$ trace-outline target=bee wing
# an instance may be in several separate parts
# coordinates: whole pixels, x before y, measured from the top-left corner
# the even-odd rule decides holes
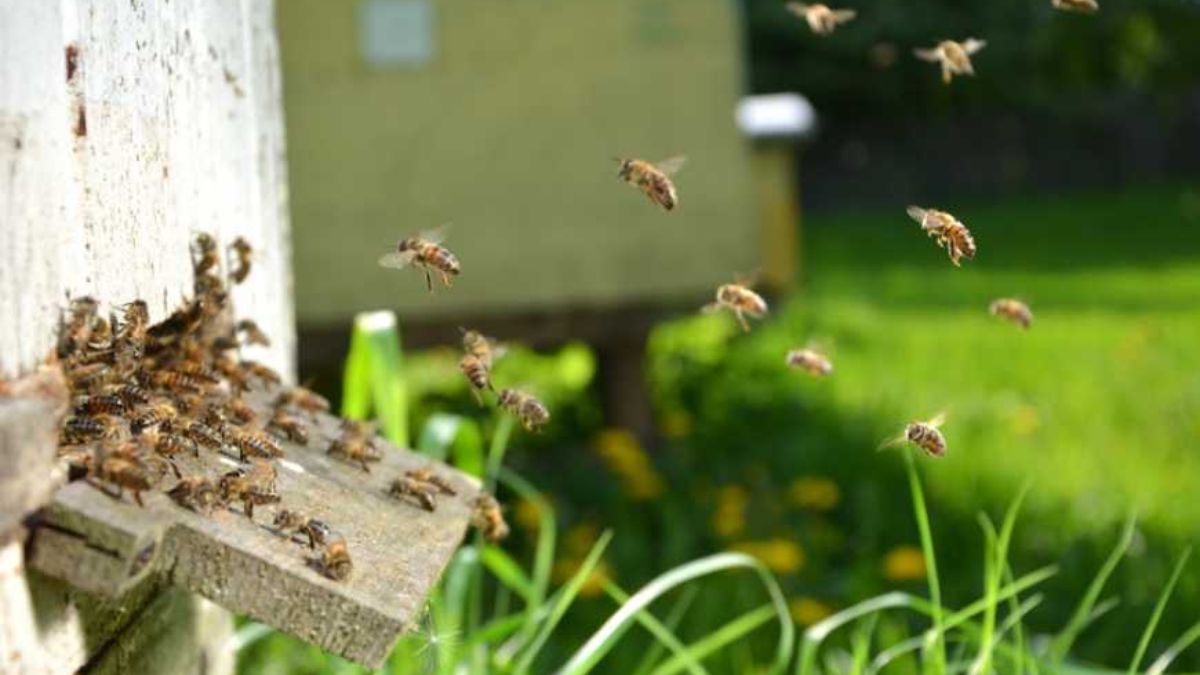
[[[962,43],[963,50],[969,55],[976,53],[986,46],[986,41],[974,38],[969,38]]]
[[[834,20],[840,24],[855,19],[857,14],[855,10],[834,10],[832,13]]]
[[[936,49],[914,49],[914,55],[921,60],[931,62],[936,62],[941,61],[940,50]]]
[[[752,289],[758,284],[761,274],[761,269],[756,269],[747,274],[743,273],[739,273],[735,274],[735,283],[748,289]]]
[[[926,224],[929,212],[927,210],[917,206],[910,205],[907,209],[907,214],[924,228]]]
[[[821,337],[813,337],[808,340],[804,348],[815,351],[822,355],[827,357],[832,354],[834,348],[833,339],[823,336]]]
[[[703,314],[709,314],[714,313],[722,309],[722,305],[717,302],[711,302],[701,307],[700,312]]]
[[[801,2],[797,2],[793,1],[786,4],[786,9],[792,13],[800,17],[804,17],[808,11],[808,6]]]
[[[398,251],[393,251],[384,255],[379,259],[378,264],[383,267],[397,269],[405,268],[415,260],[415,252],[411,251],[400,252]]]
[[[509,350],[508,346],[491,338],[488,338],[492,353],[492,357],[493,361],[498,360],[507,354]]]
[[[927,421],[926,424],[936,429],[943,425],[945,423],[947,416],[947,412],[944,410],[938,412],[935,416]]]
[[[877,452],[886,450],[891,448],[900,447],[907,443],[907,438],[905,433],[903,431],[882,441],[877,448]]]
[[[435,244],[440,244],[445,241],[452,223],[445,223],[433,229],[423,231],[418,234],[419,239]]]
[[[671,176],[679,171],[687,160],[686,155],[678,155],[656,163],[655,167],[665,175]]]

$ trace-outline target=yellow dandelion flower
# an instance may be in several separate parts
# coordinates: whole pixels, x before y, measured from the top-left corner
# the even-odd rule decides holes
[[[542,514],[542,510],[538,503],[527,499],[522,498],[516,502],[513,508],[513,519],[520,528],[528,532],[534,532],[539,527]]]
[[[817,623],[833,614],[833,608],[829,605],[812,597],[802,596],[789,600],[789,610],[794,621],[801,625],[810,626]]]
[[[623,429],[608,429],[601,432],[596,438],[595,447],[607,466],[620,479],[623,489],[630,498],[636,501],[650,500],[659,497],[664,491],[664,482],[658,474],[649,457],[632,433]]]
[[[908,545],[902,545],[894,548],[887,552],[883,561],[883,573],[886,579],[896,582],[919,580],[925,578],[926,572],[926,566],[923,554],[919,548]]]
[[[748,494],[743,487],[736,485],[730,485],[719,488],[716,494],[716,503],[712,516],[712,528],[717,535],[727,539],[739,536],[746,530],[745,514],[748,501]]]
[[[758,559],[769,569],[779,574],[790,574],[795,573],[802,569],[806,560],[804,551],[799,544],[789,539],[781,538],[774,538],[765,540],[736,542],[731,546],[732,550],[739,551]]]
[[[563,538],[563,547],[568,556],[583,558],[589,553],[594,543],[599,537],[600,531],[598,526],[590,521],[582,521],[567,529]]]
[[[660,430],[663,436],[668,439],[677,439],[685,437],[691,433],[693,426],[693,420],[691,415],[685,411],[680,409],[674,409],[664,413],[660,419]]]
[[[613,578],[611,569],[605,561],[599,560],[578,590],[578,595],[583,598],[591,598],[599,596],[603,591],[604,582]],[[559,584],[567,583],[579,570],[583,562],[583,558],[570,558],[558,561],[554,564],[551,575],[555,582]]]
[[[839,485],[831,479],[818,476],[804,476],[793,481],[789,488],[788,495],[791,503],[801,508],[823,511],[833,510],[840,502],[841,497]]]

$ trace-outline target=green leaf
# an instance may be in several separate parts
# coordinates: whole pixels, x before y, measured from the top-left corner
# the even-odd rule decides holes
[[[1191,554],[1190,546],[1182,554],[1176,564],[1172,574],[1162,592],[1149,621],[1139,641],[1137,649],[1128,669],[1129,675],[1133,675],[1137,670],[1145,653],[1170,596]]]
[[[398,324],[395,314],[389,311],[379,311],[356,314],[351,334],[350,347],[344,368],[342,416],[351,419],[365,420],[374,412],[381,422],[383,435],[391,442],[401,447],[409,448],[406,390]]]
[[[1135,518],[1131,515],[1127,520],[1117,543],[1091,583],[1068,623],[1052,641],[1047,653],[1049,660],[1054,664],[1059,664],[1069,652],[1075,640],[1081,632],[1085,623],[1105,584],[1128,549],[1132,541],[1135,522]]]
[[[532,585],[528,577],[515,560],[500,548],[490,545],[485,545],[481,552],[481,560],[486,568],[499,580],[506,586],[514,591],[529,603],[532,595]]]
[[[439,461],[452,457],[454,465],[465,473],[482,479],[484,470],[483,449],[483,440],[478,424],[473,420],[463,416],[440,413],[436,413],[428,418],[418,438],[417,450],[422,454]]]
[[[648,657],[653,650],[661,650],[664,646],[671,649],[673,653],[684,660],[684,666],[693,675],[703,675],[707,672],[687,650],[680,640],[673,634],[673,625],[665,625],[661,622],[648,610],[642,610],[635,615],[635,619],[656,639],[652,649],[647,652]],[[604,591],[620,606],[629,601],[630,595],[614,583],[606,579],[603,583]],[[689,587],[685,590],[693,592],[681,597],[681,601],[694,596],[694,587]],[[667,623],[671,624],[671,617],[676,624],[681,617],[673,612]]]

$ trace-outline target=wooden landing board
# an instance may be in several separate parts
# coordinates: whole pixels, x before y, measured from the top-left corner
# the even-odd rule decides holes
[[[463,538],[478,488],[475,480],[438,463],[434,468],[459,494],[439,498],[437,511],[431,513],[387,495],[388,484],[406,470],[431,466],[431,461],[379,441],[385,457],[367,471],[324,454],[329,442],[340,434],[338,419],[323,414],[311,428],[308,446],[285,443],[286,458],[278,462],[280,505],[256,507],[251,522],[238,504],[206,516],[181,508],[160,492],[142,494],[146,508],[139,508],[128,493],[121,501],[82,480],[60,489],[47,511],[47,524],[36,532],[30,565],[44,573],[95,592],[117,595],[151,575],[372,668],[381,664],[400,635],[420,618],[428,595]],[[339,582],[325,578],[314,564],[319,551],[310,551],[306,543],[278,536],[270,526],[277,508],[292,509],[323,521],[347,540],[354,569],[348,580]],[[198,459],[184,456],[177,462],[184,476],[203,472],[214,479],[237,467],[236,457],[205,450]],[[261,394],[246,399],[261,412],[267,399]],[[168,490],[176,481],[168,474],[161,487]]]

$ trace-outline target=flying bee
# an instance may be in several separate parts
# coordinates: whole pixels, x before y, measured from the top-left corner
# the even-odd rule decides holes
[[[761,319],[765,317],[768,311],[768,306],[765,300],[750,288],[748,283],[739,279],[735,283],[718,286],[714,301],[702,307],[702,312],[709,313],[724,310],[732,311],[743,331],[748,332],[751,328],[745,316],[757,319]]]
[[[108,414],[99,414],[101,415],[69,417],[64,423],[62,429],[62,439],[64,444],[79,444],[94,440],[117,440],[123,435],[124,425],[119,417]]]
[[[108,453],[101,451],[93,465],[95,478],[103,483],[114,485],[117,489],[115,497],[119,499],[123,497],[124,489],[131,491],[138,506],[145,507],[141,497],[141,492],[152,489],[153,483],[147,465],[128,452]],[[98,486],[103,492],[110,494],[106,487]]]
[[[477,331],[459,328],[463,335],[462,340],[464,352],[468,355],[476,357],[488,370],[494,365],[494,361],[504,355],[507,350],[504,346],[498,344],[496,340],[486,336]]]
[[[125,414],[130,407],[124,398],[115,394],[99,394],[97,395],[87,395],[76,397],[74,404],[74,411],[76,415],[110,414],[119,416]]]
[[[799,2],[789,2],[786,7],[792,13],[798,17],[806,20],[811,30],[818,35],[830,35],[838,25],[853,20],[857,13],[853,10],[835,10],[823,4],[807,4]]]
[[[990,315],[1003,317],[1025,329],[1030,328],[1033,320],[1033,315],[1029,306],[1020,300],[1009,298],[1001,298],[992,302],[989,307]]]
[[[493,496],[485,492],[481,492],[472,502],[473,509],[471,524],[480,530],[484,537],[490,542],[495,543],[507,537],[509,533],[509,527],[503,517],[501,506]]]
[[[440,491],[436,485],[416,479],[410,475],[406,474],[393,480],[388,491],[390,495],[402,500],[408,498],[414,501],[424,510],[432,512],[436,510],[436,494]]]
[[[494,391],[489,370],[479,358],[471,354],[466,354],[460,360],[459,367],[470,384],[471,393],[479,404],[483,406],[483,399],[480,393],[485,390]]]
[[[160,400],[144,407],[140,413],[130,421],[131,432],[136,435],[141,433],[150,427],[173,421],[178,416],[178,412],[172,404],[165,400]]]
[[[259,327],[256,322],[250,319],[243,319],[236,324],[235,328],[235,332],[243,337],[244,343],[269,347],[271,343],[269,338]]]
[[[320,566],[322,571],[327,577],[339,581],[345,580],[350,574],[353,569],[346,542],[343,537],[336,537],[325,544],[320,560]]]
[[[251,271],[254,254],[252,248],[246,239],[241,236],[234,240],[230,246],[234,254],[237,264],[229,274],[235,284],[241,284],[249,275]]]
[[[413,479],[436,487],[439,492],[445,495],[453,496],[457,494],[448,481],[434,473],[430,468],[409,470],[404,475]]]
[[[297,386],[289,389],[279,394],[274,403],[275,407],[295,407],[310,413],[326,412],[330,411],[330,403],[326,398],[304,387]]]
[[[309,436],[306,424],[298,418],[288,413],[283,409],[276,409],[267,425],[269,428],[278,430],[290,441],[303,445],[307,445]]]
[[[324,545],[333,538],[333,531],[327,524],[322,521],[310,518],[296,511],[287,509],[282,509],[277,512],[272,526],[282,534],[290,538],[295,534],[307,537],[310,549],[315,549],[317,545]]]
[[[206,233],[201,233],[195,238],[193,261],[195,275],[199,276],[218,266],[219,260],[216,241],[212,236]]]
[[[181,506],[206,515],[210,514],[220,500],[216,487],[207,476],[197,475],[180,479],[177,484],[166,493],[171,499]]]
[[[460,264],[455,255],[442,245],[448,225],[444,225],[434,230],[421,233],[417,236],[400,240],[393,251],[386,254],[379,259],[379,266],[398,269],[416,265],[423,270],[429,292],[433,292],[432,272],[438,272],[444,287],[452,286],[451,277],[460,274]]]
[[[966,226],[949,213],[932,209],[926,209],[910,205],[907,210],[908,215],[915,220],[928,235],[936,241],[939,247],[945,248],[954,266],[960,266],[963,258],[973,260],[977,250],[973,237]]]
[[[532,395],[515,389],[507,388],[500,391],[499,396],[499,405],[517,418],[527,431],[538,432],[550,419],[550,413],[543,403]]]
[[[1052,0],[1052,7],[1064,11],[1070,11],[1089,14],[1094,13],[1099,11],[1099,6],[1096,0]]]
[[[231,443],[238,448],[240,460],[245,462],[247,458],[255,458],[274,459],[284,456],[283,450],[279,445],[270,435],[260,430],[247,430],[231,427],[232,431]]]
[[[908,443],[916,445],[933,457],[943,457],[948,449],[945,438],[939,429],[945,421],[945,413],[940,413],[928,421],[916,421],[909,423],[901,433],[881,444],[880,449],[899,446]]]
[[[245,373],[260,380],[264,383],[272,385],[279,385],[283,382],[280,376],[275,370],[255,361],[241,361],[239,365],[240,369]]]
[[[332,442],[327,451],[327,455],[359,464],[364,472],[370,472],[369,462],[377,462],[382,460],[382,454],[375,445],[372,438],[348,433],[344,433],[341,437]]]
[[[686,157],[681,155],[663,161],[656,164],[644,160],[636,159],[619,158],[615,161],[620,162],[618,177],[641,190],[651,202],[670,212],[679,204],[676,187],[671,177],[680,170],[686,161]]]
[[[833,374],[833,364],[827,355],[810,343],[806,347],[789,351],[786,357],[786,362],[789,367],[802,370],[815,377],[823,377]]]
[[[248,469],[240,469],[224,474],[218,484],[218,491],[222,503],[242,502],[245,515],[252,520],[254,506],[278,503],[281,499],[275,488],[276,471],[268,462],[257,461]]]
[[[949,84],[954,75],[965,75],[974,76],[974,72],[970,57],[987,45],[985,41],[973,38],[969,38],[961,42],[950,40],[944,40],[940,42],[932,49],[915,49],[914,53],[918,59],[930,62],[940,63],[943,83]]]

